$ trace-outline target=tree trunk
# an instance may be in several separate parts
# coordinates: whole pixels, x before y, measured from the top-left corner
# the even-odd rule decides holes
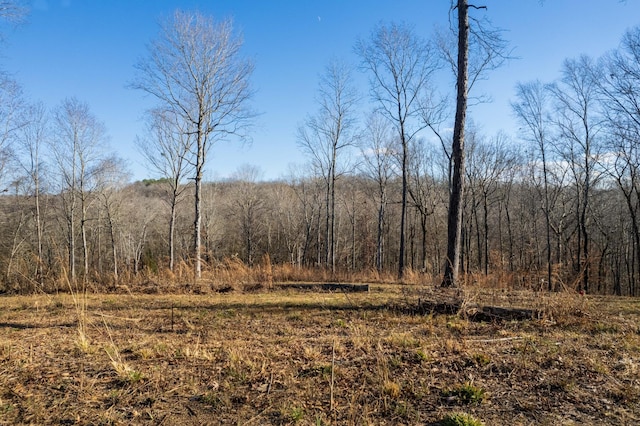
[[[428,216],[427,212],[421,211],[420,226],[421,224],[421,245],[422,243],[421,252],[421,271],[426,274],[427,270],[427,224]]]
[[[169,269],[174,272],[175,264],[175,233],[176,211],[176,194],[174,193],[171,203],[171,207],[169,227]]]
[[[584,260],[582,265],[583,281],[582,288],[585,293],[590,292],[589,284],[590,278],[589,237],[587,223],[588,218],[587,216],[590,193],[591,180],[590,167],[590,158],[591,156],[589,146],[589,133],[587,133],[586,140],[587,147],[585,155],[585,177],[583,201],[582,209],[580,215],[580,232],[582,235],[582,240],[583,246],[582,251]]]
[[[333,163],[331,171],[331,198],[330,202],[331,206],[330,223],[330,233],[329,237],[330,249],[329,254],[330,262],[330,266],[332,274],[335,274],[336,268],[335,251],[336,253],[335,232],[335,188],[336,176],[335,172],[336,162],[336,154],[334,149],[333,159]]]
[[[487,195],[485,192],[483,195],[483,211],[484,233],[484,275],[488,277],[489,261],[489,236],[488,213],[488,202]]]
[[[406,210],[408,186],[407,178],[408,168],[407,164],[408,156],[408,148],[403,129],[401,131],[401,136],[403,148],[402,161],[402,187],[401,210],[400,237],[398,271],[398,276],[401,281],[403,279],[405,270],[405,244],[406,222]]]
[[[112,254],[113,260],[113,267],[114,279],[117,284],[118,281],[118,270],[117,251],[117,247],[116,242],[114,225],[112,217],[108,208],[107,211],[107,218],[109,227],[111,243]]]
[[[331,200],[330,196],[331,192],[331,182],[330,177],[327,177],[326,189],[325,200],[326,217],[325,218],[325,244],[324,263],[325,267],[329,267],[330,261],[330,248],[331,244],[330,239],[330,231],[331,215],[330,213],[331,209],[330,204]]]
[[[68,240],[69,263],[69,274],[71,282],[75,284],[76,275],[75,264],[75,193],[72,193],[71,198],[72,196],[70,211],[67,219],[68,223],[69,241]]]
[[[383,260],[383,253],[384,225],[384,218],[385,208],[384,195],[381,199],[378,209],[377,237],[376,260],[376,268],[378,272],[382,272]]]
[[[480,222],[478,210],[479,206],[475,199],[475,195],[474,194],[472,205],[472,212],[473,220],[475,228],[476,246],[477,250],[476,256],[477,264],[477,270],[482,270],[483,260],[482,230],[480,226]]]
[[[38,261],[37,270],[38,281],[42,286],[44,277],[44,270],[43,265],[44,261],[43,248],[43,233],[40,208],[40,194],[39,175],[38,166],[36,160],[36,167],[34,175],[35,207],[35,218],[37,238]],[[36,159],[39,158],[36,152]]]
[[[351,223],[352,225],[352,242],[351,240],[352,246],[352,258],[351,267],[352,271],[355,271],[356,267],[356,218],[355,203],[355,199],[353,202],[353,215]]]
[[[194,182],[195,186],[194,195],[195,212],[194,223],[194,240],[195,280],[201,278],[202,267],[201,262],[201,228],[202,214],[201,210],[202,206],[202,185],[203,169],[205,162],[205,151],[206,137],[203,133],[202,127],[203,123],[203,117],[200,117],[200,121],[198,123],[197,138],[196,142],[197,146],[195,176]]]
[[[86,282],[88,281],[89,263],[88,247],[86,227],[86,207],[84,197],[84,195],[81,195],[82,202],[82,207],[81,209],[82,213],[82,217],[80,222],[81,230],[82,245],[84,265],[84,281]]]
[[[449,203],[447,241],[447,257],[444,276],[442,283],[442,287],[455,287],[459,285],[459,272],[462,223],[462,206],[464,191],[464,143],[467,102],[468,69],[468,33],[469,29],[467,0],[458,0],[457,4],[458,12],[458,21],[457,98],[452,150],[452,156],[454,164]]]

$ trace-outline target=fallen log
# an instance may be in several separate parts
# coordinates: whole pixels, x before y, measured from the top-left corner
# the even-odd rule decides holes
[[[500,321],[519,321],[535,319],[540,317],[540,312],[535,310],[520,308],[507,308],[491,306],[485,306],[472,309],[467,312],[468,318],[473,321],[483,322]]]
[[[278,286],[284,288],[291,288],[304,290],[325,291],[359,292],[369,292],[369,284],[354,284],[332,283],[296,283],[294,284],[286,284]]]
[[[426,315],[431,314],[460,315],[467,318],[472,321],[479,322],[508,321],[520,321],[540,318],[541,314],[538,310],[519,308],[510,308],[491,306],[465,306],[459,301],[440,302],[425,300],[421,300],[413,310],[414,314]]]

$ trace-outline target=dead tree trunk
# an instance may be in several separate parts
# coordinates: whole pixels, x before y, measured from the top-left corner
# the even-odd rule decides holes
[[[461,243],[462,217],[462,206],[464,190],[464,140],[467,103],[468,67],[468,34],[469,30],[468,13],[468,5],[466,0],[458,0],[457,4],[458,14],[458,21],[457,98],[452,150],[453,170],[450,193],[448,217],[447,246],[447,256],[442,287],[453,287],[459,285],[459,270]]]

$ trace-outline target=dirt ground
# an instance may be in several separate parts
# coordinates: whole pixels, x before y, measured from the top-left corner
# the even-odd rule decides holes
[[[0,424],[128,424],[181,425],[223,424],[256,425],[280,424],[327,425],[440,424],[449,413],[466,413],[488,425],[640,425],[640,300],[507,292],[466,292],[461,299],[466,309],[486,305],[536,309],[536,318],[524,320],[475,318],[464,314],[417,312],[411,306],[439,296],[423,289],[374,284],[368,293],[323,292],[284,288],[243,293],[195,295],[45,295],[0,297]]]

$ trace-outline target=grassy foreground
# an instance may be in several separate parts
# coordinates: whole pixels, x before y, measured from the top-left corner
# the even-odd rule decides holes
[[[463,292],[464,306],[515,306],[535,309],[542,313],[537,319],[480,321],[453,314],[415,314],[411,308],[420,299],[439,297],[424,288],[374,284],[369,293],[326,293],[286,289],[206,295],[47,295],[0,297],[0,424],[234,424],[245,425],[290,424],[314,425],[409,424],[561,425],[565,424],[632,425],[640,423],[640,301],[632,299],[489,291]]]

